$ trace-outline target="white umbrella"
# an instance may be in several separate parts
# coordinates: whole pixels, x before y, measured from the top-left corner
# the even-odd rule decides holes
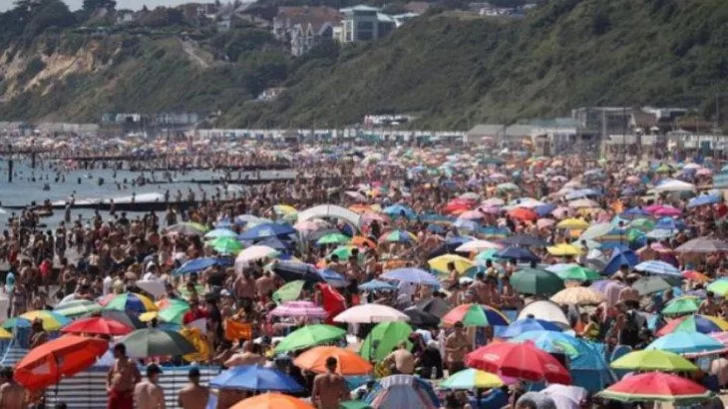
[[[501,249],[502,247],[501,245],[485,240],[474,240],[465,243],[456,248],[456,252],[463,252],[468,253],[476,251],[476,252],[483,251],[489,249]]]
[[[409,321],[409,316],[393,308],[387,306],[375,304],[365,304],[350,308],[341,313],[334,318],[334,322],[353,323],[375,323],[397,321]]]
[[[695,185],[683,181],[677,180],[670,180],[659,185],[654,188],[654,191],[659,192],[674,192],[695,191]]]
[[[278,254],[276,250],[268,246],[260,245],[254,245],[241,251],[236,258],[234,267],[237,274],[242,274],[243,269],[251,262],[269,257],[273,257]]]
[[[568,206],[571,208],[596,208],[600,207],[598,203],[592,200],[588,199],[579,199],[577,200],[571,201]]]
[[[161,281],[155,280],[142,280],[135,283],[139,288],[152,295],[153,297],[158,298],[166,294],[165,286]]]
[[[552,322],[564,328],[571,328],[568,320],[560,306],[550,301],[544,300],[538,300],[530,303],[524,307],[518,315],[517,319],[525,319],[531,314],[534,318]]]
[[[589,227],[583,232],[579,238],[579,241],[584,240],[593,240],[606,234],[614,228],[610,223],[597,223],[599,224],[594,224]]]

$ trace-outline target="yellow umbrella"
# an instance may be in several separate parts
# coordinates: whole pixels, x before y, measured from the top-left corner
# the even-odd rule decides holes
[[[600,293],[587,287],[570,287],[560,291],[551,297],[551,301],[557,304],[564,305],[597,305],[605,300],[604,296]]]
[[[557,256],[574,256],[578,255],[582,253],[581,249],[569,244],[562,244],[564,243],[553,246],[547,247],[548,253]]]
[[[196,352],[182,356],[187,362],[206,362],[211,356],[212,350],[208,341],[204,334],[201,333],[200,329],[191,327],[185,327],[178,332],[194,346],[198,352]]]
[[[8,340],[13,338],[13,335],[9,332],[6,330],[2,328],[0,328],[0,340]]]
[[[556,226],[557,228],[575,230],[583,230],[587,228],[590,224],[582,219],[573,218],[569,218],[561,221]]]
[[[139,316],[139,320],[143,322],[148,322],[154,319],[154,318],[158,318],[158,311],[152,311],[143,313]]]
[[[431,268],[439,272],[444,273],[448,273],[448,265],[453,262],[458,273],[462,274],[469,269],[476,265],[470,260],[464,257],[457,255],[450,254],[446,254],[434,258],[429,260],[428,263]]]
[[[297,211],[294,207],[289,205],[280,204],[275,206],[274,205],[274,210],[277,214],[284,215],[288,215],[295,214],[298,212]]]

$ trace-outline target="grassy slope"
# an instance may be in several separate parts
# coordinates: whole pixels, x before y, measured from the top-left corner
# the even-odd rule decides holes
[[[278,123],[305,126],[357,122],[365,113],[390,111],[414,113],[423,116],[418,126],[467,129],[471,125],[482,121],[509,122],[528,117],[567,114],[570,108],[586,105],[631,104],[680,105],[694,106],[710,112],[715,92],[728,90],[728,8],[722,0],[554,0],[519,22],[488,19],[472,19],[450,14],[421,19],[399,30],[391,37],[376,44],[364,46],[361,52],[343,52],[335,65],[310,64],[302,66],[289,82],[289,94],[271,105],[244,104],[229,112],[228,124],[241,126]]]

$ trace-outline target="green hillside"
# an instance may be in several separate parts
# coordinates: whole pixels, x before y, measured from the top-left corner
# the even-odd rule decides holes
[[[349,123],[359,121],[367,113],[412,113],[420,116],[419,127],[467,129],[471,125],[482,121],[509,122],[532,117],[568,114],[570,108],[587,105],[630,105],[647,104],[698,107],[708,119],[713,115],[715,94],[728,91],[728,8],[724,0],[554,0],[531,12],[526,19],[518,21],[463,16],[452,12],[421,19],[399,30],[385,41],[344,51],[329,63],[319,60],[305,64],[295,71],[288,82],[288,95],[271,105],[242,104],[228,113],[229,124],[250,125],[276,123],[300,125]]]

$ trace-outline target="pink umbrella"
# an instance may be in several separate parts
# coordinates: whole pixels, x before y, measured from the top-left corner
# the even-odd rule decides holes
[[[314,318],[321,319],[328,317],[328,313],[321,307],[310,301],[289,301],[278,306],[268,314],[272,316],[285,317]]]
[[[366,212],[361,216],[364,223],[369,223],[375,220],[381,222],[385,222],[385,223],[389,221],[389,218],[385,215],[380,214],[378,213],[370,212]]]
[[[678,216],[682,214],[682,213],[683,212],[678,209],[671,206],[663,206],[663,207],[655,211],[654,214],[658,216]]]
[[[479,212],[486,214],[497,214],[501,211],[499,207],[497,206],[489,205],[491,206],[482,207],[478,208]]]
[[[725,346],[728,347],[728,332],[723,331],[725,332],[718,332],[709,334],[709,336],[713,338],[721,343]]]
[[[312,232],[317,230],[321,228],[321,226],[315,222],[314,221],[306,220],[308,221],[303,221],[299,222],[294,225],[294,228],[300,232]]]
[[[474,220],[481,219],[485,217],[485,215],[479,211],[477,210],[473,210],[471,211],[467,211],[463,213],[458,217],[462,219]]]
[[[561,206],[554,210],[552,213],[556,218],[561,219],[569,215],[570,209],[566,207]]]
[[[546,228],[551,226],[556,222],[552,219],[539,219],[536,224],[538,228]]]
[[[636,184],[640,182],[640,179],[636,176],[630,176],[626,178],[626,182]]]
[[[670,253],[674,251],[670,248],[659,242],[650,245],[650,248],[655,251],[661,253]]]
[[[697,176],[710,176],[712,175],[712,171],[710,169],[704,168],[700,168],[696,173]]]
[[[660,204],[654,204],[644,208],[645,211],[649,213],[654,213],[664,207]]]

